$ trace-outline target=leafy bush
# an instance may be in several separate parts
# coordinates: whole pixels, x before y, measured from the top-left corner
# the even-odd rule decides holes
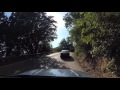
[[[105,56],[105,57],[114,58],[114,61],[118,63],[113,63],[113,61],[110,62],[108,66],[109,70],[112,72],[119,73],[120,71],[119,67],[120,65],[120,45],[120,12],[69,12],[69,13],[65,15],[64,19],[66,23],[65,24],[68,29],[70,33],[70,36],[75,44],[75,51],[78,56],[82,49],[85,53],[89,55],[89,54],[94,57]]]
[[[113,59],[110,61],[109,62],[107,66],[107,70],[113,74],[118,75],[119,77],[120,73],[120,67],[115,63],[115,59]]]

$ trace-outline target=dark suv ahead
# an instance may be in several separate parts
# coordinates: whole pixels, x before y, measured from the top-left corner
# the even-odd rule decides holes
[[[70,51],[68,50],[63,50],[60,52],[60,56],[61,58],[65,57],[69,57],[70,55]]]

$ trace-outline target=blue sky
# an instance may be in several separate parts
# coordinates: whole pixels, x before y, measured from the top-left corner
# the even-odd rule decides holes
[[[68,37],[69,34],[66,28],[65,27],[65,22],[63,20],[63,16],[68,12],[46,12],[48,16],[49,15],[54,16],[54,20],[58,22],[56,23],[57,29],[57,33],[56,31],[58,38],[56,39],[52,42],[51,43],[53,47],[57,47],[62,39]],[[6,14],[7,16],[11,16],[9,15],[12,13],[8,12]]]
[[[58,21],[57,22],[56,27],[57,25],[57,33],[56,31],[58,38],[53,41],[52,44],[53,47],[57,47],[62,39],[67,37],[69,34],[66,28],[65,27],[65,22],[63,20],[63,16],[68,12],[47,12],[48,15],[54,16],[54,20]]]

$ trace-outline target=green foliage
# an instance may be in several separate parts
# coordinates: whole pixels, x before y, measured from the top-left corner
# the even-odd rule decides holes
[[[63,38],[59,44],[59,46],[55,48],[52,48],[52,53],[57,52],[61,52],[61,50],[66,49],[67,50],[71,50],[69,51],[74,52],[74,46],[72,41],[70,37],[65,38],[67,39]]]
[[[60,47],[57,47],[52,49],[52,53],[59,52],[61,51]]]
[[[120,12],[78,12],[71,12],[67,14],[66,14],[64,18],[65,22],[66,22],[66,26],[69,30],[70,34],[70,36],[75,44],[75,51],[78,55],[81,51],[82,50],[86,52],[92,56],[105,56],[111,58],[111,59],[114,58],[116,63],[115,64],[115,65],[120,66],[120,54],[119,56],[120,50],[120,16]],[[110,67],[112,67],[111,65]]]
[[[64,49],[68,49],[69,48],[68,45],[67,40],[66,42],[65,38],[63,38],[60,43],[59,48],[60,46],[61,50]]]
[[[91,17],[93,16],[89,17],[89,14],[93,14],[91,13],[79,12],[81,13],[76,12],[78,13],[72,12],[70,13],[66,16],[64,18],[65,21],[68,26],[70,21],[67,20],[66,17],[71,17],[72,21],[73,22],[69,25],[71,26],[73,27],[70,29],[70,35],[73,41],[74,43],[75,41],[75,49],[77,54],[79,54],[81,50],[82,51],[86,51],[88,54],[90,51],[92,43],[93,45],[94,43],[93,39],[94,35],[93,33],[91,34],[88,33],[91,32],[92,32],[94,27],[93,28],[92,23],[94,24],[96,23],[91,21],[95,18]]]
[[[69,50],[73,52],[74,51],[74,47],[70,37],[65,38],[67,39],[64,38],[62,39],[59,45],[60,50],[64,49]]]
[[[115,60],[113,59],[110,61],[109,62],[107,66],[107,70],[113,74],[118,75],[119,77],[120,73],[120,67],[115,64]]]
[[[56,28],[55,23],[57,22],[53,20],[53,16],[47,16],[46,13],[42,12],[12,12],[11,16],[8,18],[5,16],[3,12],[1,13],[0,14],[0,45],[4,44],[4,47],[7,47],[6,52],[5,50],[6,56],[13,55],[13,53],[17,55],[21,55],[24,51],[28,53],[26,54],[32,54],[45,52],[49,52],[51,47],[50,42],[57,38],[56,32]],[[1,45],[2,51],[3,49]],[[4,23],[1,23],[2,22]]]

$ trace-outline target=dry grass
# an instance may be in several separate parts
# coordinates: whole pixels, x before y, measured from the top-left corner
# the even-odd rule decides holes
[[[108,72],[106,68],[108,63],[108,60],[105,58],[100,58],[96,60],[95,59],[91,60],[90,58],[86,58],[84,61],[85,56],[86,55],[80,54],[84,56],[80,57],[81,56],[78,57],[74,55],[74,56],[79,62],[84,71],[88,72],[90,74],[95,77],[100,78],[119,78],[117,76],[112,74],[113,73]]]

